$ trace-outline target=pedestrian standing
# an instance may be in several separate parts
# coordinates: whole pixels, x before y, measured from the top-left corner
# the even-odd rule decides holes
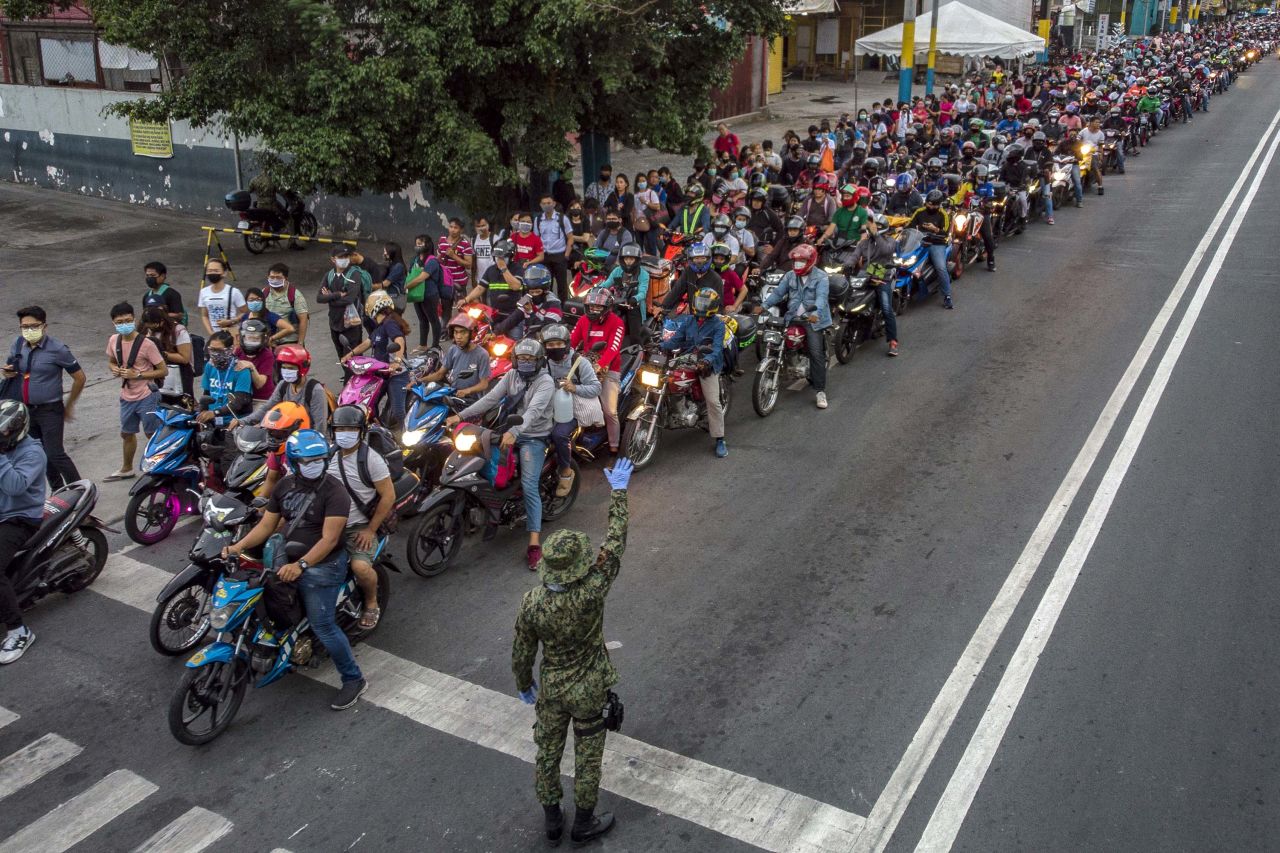
[[[493,233],[488,218],[483,215],[479,215],[474,218],[473,223],[475,234],[470,240],[475,257],[475,282],[479,283],[488,269],[494,265],[493,248],[499,241],[497,235]]]
[[[246,311],[246,299],[241,291],[226,281],[226,266],[220,259],[211,258],[206,262],[205,279],[207,283],[200,291],[198,301],[202,322],[206,333],[211,336],[215,331],[222,330],[235,334],[241,317]]]
[[[163,307],[178,323],[186,323],[186,313],[181,295],[176,289],[166,285],[167,269],[166,265],[158,261],[151,261],[144,266],[144,277],[147,288],[142,297],[143,309],[155,306]]]
[[[350,248],[340,244],[331,249],[331,269],[325,274],[318,296],[318,302],[328,305],[331,337],[337,356],[341,358],[363,339],[362,322],[359,307],[367,290],[364,283],[369,281],[367,273],[362,269],[351,265]]]
[[[423,350],[438,343],[441,335],[440,305],[446,274],[436,255],[433,239],[428,234],[420,234],[415,239],[415,258],[406,283],[407,301],[413,304],[419,324],[419,349]]]
[[[385,266],[385,271],[381,281],[375,281],[375,288],[383,290],[393,297],[403,297],[405,290],[405,283],[407,275],[407,268],[404,261],[402,247],[396,242],[385,242],[383,250],[383,258]],[[403,305],[403,299],[398,304]]]
[[[447,319],[451,316],[454,294],[464,295],[470,288],[471,274],[475,260],[474,250],[463,232],[463,221],[456,216],[449,220],[446,234],[441,237],[437,247],[440,264],[445,270],[444,286],[441,291],[441,317]]]
[[[563,301],[568,300],[568,266],[567,255],[570,239],[574,232],[572,224],[561,210],[557,209],[556,203],[551,195],[547,194],[540,199],[540,212],[536,218],[534,232],[542,242],[544,254],[543,264],[551,271],[556,284],[558,297]]]
[[[538,567],[541,585],[525,593],[516,620],[512,665],[520,700],[536,706],[535,743],[537,747],[535,792],[544,812],[546,838],[554,844],[561,840],[564,822],[560,768],[569,725],[573,723],[575,768],[574,795],[576,813],[570,836],[575,845],[601,836],[613,828],[613,814],[595,815],[607,729],[620,727],[621,705],[609,689],[619,680],[603,641],[604,601],[621,568],[628,523],[627,488],[633,464],[621,458],[605,474],[611,488],[607,535],[599,554],[593,558],[590,538],[584,533],[561,529],[549,536]],[[533,663],[542,644],[541,687],[533,677]]]
[[[264,300],[266,310],[285,318],[294,327],[293,331],[277,335],[275,345],[295,344],[305,346],[309,321],[309,305],[305,296],[289,282],[289,267],[283,263],[275,263],[268,269],[267,280],[268,288]]]
[[[76,358],[65,344],[47,334],[47,314],[41,306],[30,306],[17,311],[21,335],[11,346],[6,364],[0,374],[6,380],[4,397],[19,400],[28,406],[30,418],[30,434],[42,442],[47,460],[46,477],[54,490],[80,479],[79,472],[64,447],[64,425],[74,419],[74,408],[86,382],[86,377]],[[64,404],[63,395],[63,372],[72,377],[72,386]]]
[[[158,426],[157,410],[160,403],[160,393],[157,384],[167,377],[168,367],[157,345],[138,329],[133,307],[128,303],[120,303],[111,308],[111,319],[116,332],[108,338],[106,351],[110,372],[121,381],[119,404],[122,446],[122,467],[103,479],[108,482],[134,478],[133,468],[139,430],[149,438]]]

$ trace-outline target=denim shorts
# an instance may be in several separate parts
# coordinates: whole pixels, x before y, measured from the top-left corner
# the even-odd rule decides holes
[[[136,435],[140,430],[150,436],[155,432],[159,424],[159,417],[155,414],[160,404],[160,392],[153,392],[149,397],[136,401],[120,400],[120,412],[121,434]]]

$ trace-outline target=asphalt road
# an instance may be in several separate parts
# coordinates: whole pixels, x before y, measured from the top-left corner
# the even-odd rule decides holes
[[[756,419],[741,385],[728,420],[729,460],[714,460],[704,435],[665,435],[658,462],[633,480],[631,540],[607,616],[632,738],[865,818],[882,835],[792,849],[914,849],[923,837],[973,851],[1266,850],[1277,835],[1276,686],[1268,653],[1275,631],[1276,354],[1273,243],[1280,167],[1255,158],[1240,193],[1231,189],[1280,110],[1280,63],[1267,59],[1190,125],[1162,135],[1097,197],[1000,247],[998,274],[973,271],[958,281],[954,313],[927,302],[903,316],[899,360],[870,347],[829,376],[830,410],[817,412],[808,393],[785,394],[773,417]],[[149,650],[145,614],[107,580],[134,562],[175,572],[193,533],[189,525],[166,542],[109,562],[104,591],[44,602],[29,617],[40,638],[20,664],[0,670],[0,705],[21,717],[0,727],[0,757],[52,732],[84,751],[2,800],[0,840],[119,769],[138,775],[157,790],[89,835],[77,850],[130,850],[196,805],[234,824],[225,838],[241,850],[540,850],[531,766],[507,751],[370,702],[339,716],[327,710],[329,687],[295,676],[249,696],[231,731],[209,748],[184,748],[169,738],[163,712],[182,666]],[[194,282],[201,248],[198,221],[10,186],[0,188],[0,315],[36,300],[55,310],[54,334],[72,343],[99,381],[110,303],[141,292],[141,264],[155,255]],[[467,544],[459,566],[431,581],[396,575],[390,609],[371,646],[418,666],[509,696],[511,627],[517,600],[533,580],[521,567],[521,536],[512,532],[487,545]],[[1203,257],[1119,415],[1021,596],[1014,599],[949,721],[918,763],[919,733],[1069,472],[1218,208],[1233,197],[1208,253],[1238,229],[1153,412],[1140,407],[1213,263]],[[715,808],[661,809],[623,770],[601,800],[622,822],[601,850],[751,850],[736,788]],[[115,463],[113,388],[105,380],[88,390],[75,431],[77,460],[98,477]],[[606,485],[591,471],[570,525],[602,534]],[[1090,516],[1135,428],[1146,428],[1103,516]],[[295,282],[314,290],[321,253],[290,253]],[[1093,530],[1075,585],[1060,585],[1075,542]],[[992,726],[1020,672],[1028,675],[1004,731]],[[232,250],[243,274],[261,279],[267,261]],[[124,489],[105,487],[101,515],[120,514]],[[500,706],[486,694],[457,713],[482,718]],[[971,799],[943,793],[968,779]],[[1059,597],[1052,625],[1039,617]]]

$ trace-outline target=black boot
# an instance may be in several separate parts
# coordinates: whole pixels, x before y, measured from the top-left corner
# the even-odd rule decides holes
[[[579,847],[606,834],[614,826],[614,817],[610,812],[596,817],[593,809],[584,809],[580,807],[576,809],[574,822],[571,832],[571,840],[574,847]]]
[[[544,824],[548,845],[552,847],[558,847],[561,841],[564,822],[564,816],[560,804],[554,805],[544,805]]]

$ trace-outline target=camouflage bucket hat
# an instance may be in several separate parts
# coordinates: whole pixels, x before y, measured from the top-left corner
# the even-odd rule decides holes
[[[548,537],[542,549],[542,557],[538,568],[540,577],[543,583],[552,584],[568,584],[580,579],[590,571],[592,560],[592,547],[590,538],[583,532],[564,530],[557,530]]]

